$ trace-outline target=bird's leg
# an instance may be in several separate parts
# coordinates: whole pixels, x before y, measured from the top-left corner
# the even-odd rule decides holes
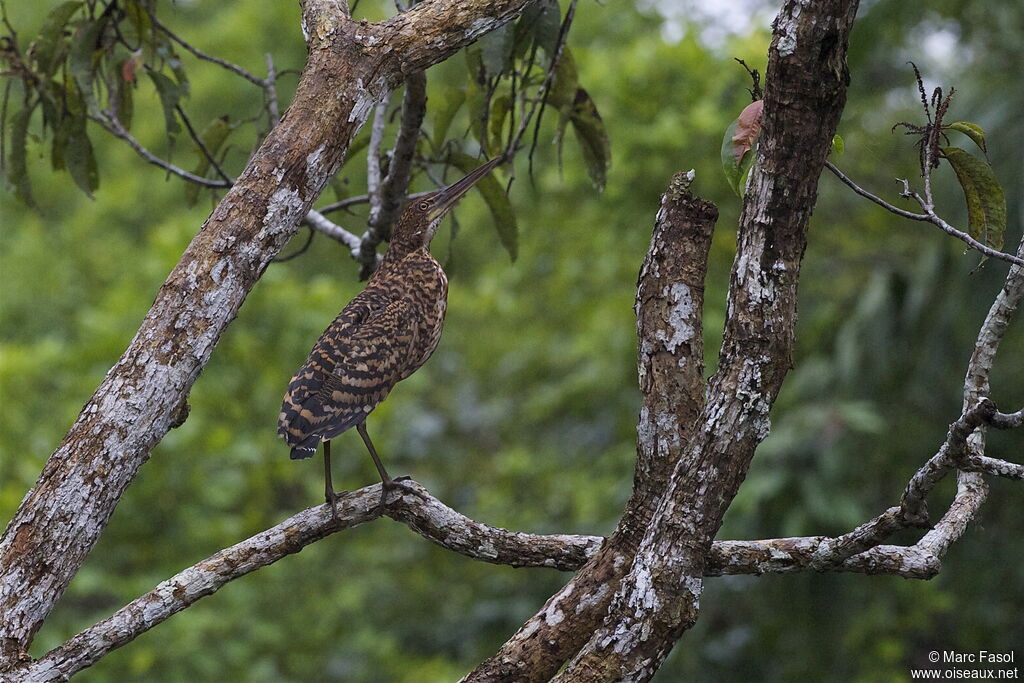
[[[330,440],[323,441],[324,453],[325,492],[326,501],[330,503],[332,510],[332,516],[337,517],[336,502],[338,495],[333,491],[331,468],[331,459]]]
[[[381,506],[383,506],[388,492],[393,489],[399,487],[397,482],[407,479],[409,477],[401,477],[397,479],[392,479],[384,467],[370,439],[364,423],[357,424],[357,430],[368,450],[382,480],[382,487]]]

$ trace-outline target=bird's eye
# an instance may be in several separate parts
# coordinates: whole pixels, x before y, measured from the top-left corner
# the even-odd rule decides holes
[[[425,211],[429,209],[430,205],[429,202],[425,201],[421,201],[418,205],[418,209],[421,211]]]

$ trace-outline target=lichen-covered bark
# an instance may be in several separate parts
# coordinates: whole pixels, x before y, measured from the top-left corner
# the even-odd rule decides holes
[[[649,249],[640,272],[636,305],[639,349],[638,370],[643,402],[638,428],[637,461],[633,495],[615,531],[598,554],[506,642],[499,651],[462,680],[474,682],[540,681],[549,679],[597,629],[647,527],[657,501],[664,492],[668,478],[704,401],[702,322],[703,290],[712,233],[718,216],[717,207],[686,192],[684,174],[677,174],[662,200]]]
[[[341,161],[351,139],[378,100],[409,73],[445,59],[466,44],[514,16],[528,0],[473,1],[435,0],[418,5],[415,10],[379,24],[351,21],[345,4],[336,0],[308,0],[303,3],[303,32],[309,44],[309,57],[291,106],[251,159],[241,176],[203,225],[162,287],[134,339],[87,403],[17,511],[0,541],[0,671],[22,661],[32,638],[100,536],[121,495],[170,426],[221,335],[272,258],[287,241]]]
[[[846,47],[857,6],[857,0],[787,0],[777,18],[767,73],[761,143],[746,195],[730,289],[726,327],[718,371],[710,382],[707,402],[627,575],[623,579],[603,625],[555,681],[645,681],[651,678],[682,633],[696,622],[707,554],[725,512],[745,476],[755,448],[769,431],[769,412],[791,363],[798,277],[809,218],[815,204],[817,181],[844,105],[847,82]]]

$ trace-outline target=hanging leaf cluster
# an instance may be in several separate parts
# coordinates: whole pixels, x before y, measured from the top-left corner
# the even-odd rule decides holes
[[[569,19],[563,20],[558,0],[540,0],[528,7],[517,21],[494,30],[466,49],[467,79],[465,87],[445,92],[445,103],[436,115],[432,137],[435,145],[443,144],[449,126],[460,108],[466,107],[469,117],[469,133],[489,157],[529,143],[531,156],[537,142],[544,108],[552,110],[557,116],[554,140],[557,144],[560,159],[565,130],[571,125],[589,175],[596,188],[603,189],[611,160],[609,137],[596,106],[586,90],[580,85],[572,52],[565,42]]]
[[[913,64],[921,104],[928,121],[924,126],[901,121],[894,126],[904,128],[907,134],[916,136],[920,155],[921,171],[925,174],[938,167],[941,159],[945,159],[953,169],[964,193],[968,216],[968,232],[971,237],[996,250],[1003,248],[1007,216],[1005,194],[986,158],[976,156],[961,148],[949,145],[948,131],[958,132],[968,137],[980,150],[983,156],[988,152],[984,130],[976,124],[963,121],[946,124],[944,118],[956,93],[952,87],[944,96],[942,88],[935,88],[930,97],[926,94],[918,67]]]
[[[152,85],[162,105],[169,150],[182,130],[180,104],[189,94],[189,81],[170,35],[159,28],[154,15],[155,0],[117,0],[109,3],[96,0],[70,0],[56,5],[47,16],[39,32],[28,41],[14,34],[3,36],[1,56],[8,74],[15,76],[6,83],[0,124],[5,130],[3,155],[6,180],[20,200],[32,205],[32,194],[26,160],[29,140],[47,146],[53,171],[64,172],[89,196],[99,187],[100,180],[88,123],[94,122],[110,131],[131,131],[135,97],[142,81]]]

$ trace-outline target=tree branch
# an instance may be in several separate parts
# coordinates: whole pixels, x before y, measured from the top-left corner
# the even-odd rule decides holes
[[[717,218],[717,208],[686,191],[693,175],[677,173],[661,201],[648,251],[640,271],[636,304],[639,348],[638,371],[643,400],[638,429],[636,472],[633,493],[624,514],[611,538],[598,554],[507,641],[500,650],[462,680],[480,683],[548,679],[587,641],[599,625],[622,577],[626,572],[667,484],[668,475],[681,455],[704,403],[702,316],[705,277],[712,234]]]
[[[252,287],[295,230],[342,161],[351,140],[377,102],[409,73],[445,59],[474,39],[514,17],[528,0],[429,0],[389,21],[373,24],[350,21],[345,3],[331,0],[306,0],[302,5],[302,24],[309,46],[307,61],[287,115],[274,127],[193,240],[159,292],[131,343],[89,400],[0,537],[0,672],[22,660],[35,634],[101,535],[124,491],[173,422],[176,412]]]
[[[362,266],[360,276],[365,279],[369,277],[377,262],[375,258],[379,243],[390,236],[392,226],[402,208],[411,177],[412,163],[426,109],[426,77],[424,72],[415,72],[406,77],[401,117],[399,129],[389,163],[387,176],[382,179],[378,178],[377,186],[368,193],[371,199],[368,220],[369,228],[363,236],[359,259]]]
[[[845,102],[847,82],[846,48],[857,6],[857,0],[823,0],[813,3],[787,0],[775,21],[766,79],[761,141],[746,193],[730,287],[727,319],[718,371],[709,382],[708,397],[693,435],[673,471],[667,492],[658,505],[627,575],[623,578],[603,624],[575,658],[553,680],[567,682],[628,680],[645,682],[653,676],[679,637],[696,622],[707,553],[724,515],[746,473],[756,446],[769,433],[769,412],[790,366],[796,315],[796,292],[809,217],[815,204],[818,179]]]
[[[932,223],[951,236],[962,241],[972,248],[992,258],[1019,265],[1024,265],[1024,259],[992,248],[977,240],[969,234],[955,228],[935,213],[934,208],[925,198],[910,190],[907,180],[900,180],[904,187],[901,196],[905,198],[913,198],[922,208],[925,213],[915,213],[901,209],[862,188],[844,174],[831,162],[826,161],[825,165],[838,179],[849,187],[857,194],[868,199],[896,215],[912,220]]]

